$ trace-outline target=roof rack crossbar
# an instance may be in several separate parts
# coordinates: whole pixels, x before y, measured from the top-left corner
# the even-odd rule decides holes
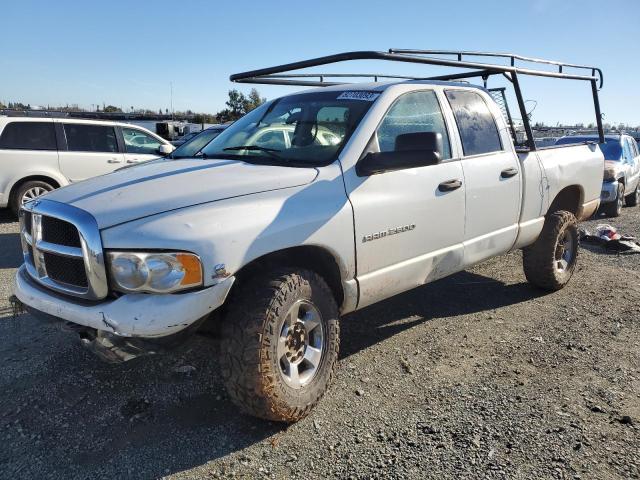
[[[306,86],[323,86],[340,85],[345,82],[327,82],[326,78],[362,77],[387,78],[442,80],[454,80],[481,76],[486,84],[487,76],[502,74],[511,82],[514,88],[526,134],[529,151],[536,151],[528,114],[525,107],[518,79],[518,75],[525,75],[586,81],[591,83],[600,141],[604,143],[604,136],[597,88],[603,86],[603,75],[601,70],[596,67],[572,64],[502,53],[440,50],[425,50],[391,49],[387,52],[371,51],[356,51],[340,53],[276,66],[234,74],[229,77],[231,81],[241,83]],[[293,71],[354,60],[379,60],[470,69],[475,71],[431,77],[404,77],[381,74],[316,74],[306,73],[290,74]],[[510,60],[509,65],[464,60],[463,56],[506,58]],[[557,72],[517,66],[516,60],[529,63],[553,65],[559,67]],[[580,75],[576,73],[566,73],[564,68],[589,70],[592,75]],[[439,57],[444,55],[456,55],[456,60]],[[320,80],[309,80],[316,77]]]
[[[590,70],[592,78],[597,76],[601,89],[603,85],[603,74],[601,69],[597,67],[556,61],[524,56],[511,53],[504,53],[469,51],[439,50],[398,49],[391,48],[388,53],[420,55],[455,55],[461,63],[463,60],[462,56],[505,58],[510,60],[510,66],[516,67],[516,60],[528,63],[535,63],[540,64],[553,65],[558,67],[558,73],[562,74],[564,68],[569,68]],[[524,73],[522,69],[518,68],[518,73]]]

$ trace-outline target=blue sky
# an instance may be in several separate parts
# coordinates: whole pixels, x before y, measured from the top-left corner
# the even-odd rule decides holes
[[[606,76],[601,101],[606,122],[640,125],[640,0],[536,0],[360,1],[356,0],[288,1],[202,0],[140,2],[109,0],[99,2],[55,0],[5,2],[0,9],[0,101],[19,101],[36,105],[76,103],[87,108],[97,103],[149,109],[169,108],[170,85],[173,81],[174,109],[214,112],[222,108],[230,87],[247,92],[251,86],[233,84],[227,79],[231,73],[349,50],[385,50],[389,48],[457,49],[516,52],[525,55],[600,66]],[[550,122],[590,122],[594,119],[588,83],[528,78],[522,88],[531,108],[537,103],[532,120]],[[376,64],[360,61],[350,69],[421,75],[447,73],[419,66]],[[293,91],[290,87],[258,86],[262,95],[272,98]]]

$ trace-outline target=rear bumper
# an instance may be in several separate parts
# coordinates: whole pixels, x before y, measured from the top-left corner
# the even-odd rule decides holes
[[[134,294],[124,295],[116,299],[96,303],[73,299],[43,288],[30,278],[23,264],[16,274],[15,296],[30,310],[34,310],[49,317],[53,317],[92,329],[107,332],[115,337],[146,339],[158,339],[174,335],[184,330],[223,304],[235,278],[229,277],[214,286],[190,293],[157,295],[151,294]]]

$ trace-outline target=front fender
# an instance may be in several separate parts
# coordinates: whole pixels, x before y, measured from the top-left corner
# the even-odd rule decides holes
[[[296,246],[307,245],[320,246],[330,252],[338,263],[343,281],[355,278],[355,258],[352,209],[346,195],[339,167],[335,164],[321,168],[316,180],[307,185],[228,199],[170,211],[102,230],[103,245],[108,249],[146,249],[183,250],[198,254],[202,258],[206,285],[213,285],[221,280],[220,272],[216,272],[216,265],[225,265],[225,275],[232,275],[252,261],[267,254]]]

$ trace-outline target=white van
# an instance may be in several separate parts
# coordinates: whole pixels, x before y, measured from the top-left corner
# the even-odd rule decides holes
[[[57,118],[0,117],[0,208],[9,206],[16,214],[23,203],[59,187],[110,172],[124,165],[142,162],[170,153],[174,148],[170,143],[144,128],[125,123],[103,121]]]

